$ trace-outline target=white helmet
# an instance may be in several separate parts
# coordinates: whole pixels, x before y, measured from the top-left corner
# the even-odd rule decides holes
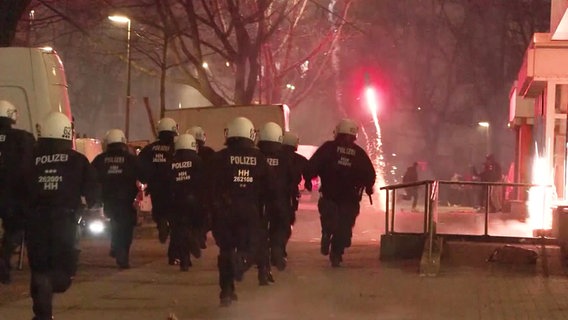
[[[114,143],[126,143],[126,138],[122,130],[118,129],[111,129],[105,133],[105,143],[108,145]]]
[[[347,119],[345,119],[340,120],[334,131],[334,136],[336,136],[339,134],[346,134],[351,135],[355,137],[357,137],[358,132],[359,128],[357,124],[354,120],[345,118]]]
[[[177,134],[178,130],[178,126],[176,122],[171,118],[169,118],[165,117],[167,118],[163,118],[158,122],[157,129],[158,132],[167,131],[173,132]]]
[[[255,140],[255,131],[253,123],[248,119],[244,117],[237,117],[230,121],[227,125],[225,130],[225,134],[226,138],[239,137],[245,138],[249,139],[253,141]]]
[[[206,141],[206,136],[205,132],[202,127],[198,126],[193,126],[186,131],[186,133],[193,135],[193,137],[197,140],[204,142]]]
[[[197,151],[197,147],[196,140],[193,135],[187,133],[181,135],[177,137],[174,144],[175,146],[175,150],[179,150],[186,149]]]
[[[283,136],[283,144],[286,145],[292,146],[297,148],[299,144],[299,137],[295,134],[291,132],[285,132]]]
[[[68,140],[73,140],[73,129],[72,124],[68,117],[64,114],[59,112],[53,112],[48,114],[41,125],[38,134],[40,138],[48,138]]]
[[[0,100],[0,117],[3,117],[10,118],[14,123],[17,119],[17,108],[10,102],[6,100]]]
[[[259,140],[260,141],[264,141],[277,142],[282,143],[283,139],[283,132],[281,127],[277,124],[273,122],[269,122],[264,125],[260,131]]]

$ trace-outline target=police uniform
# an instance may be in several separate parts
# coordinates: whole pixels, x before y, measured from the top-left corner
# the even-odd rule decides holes
[[[210,184],[204,183],[203,188],[202,199],[199,210],[203,210],[200,215],[203,219],[199,230],[200,236],[198,240],[200,245],[202,249],[206,248],[207,233],[211,230],[212,209],[208,197],[207,186]],[[209,175],[209,168],[211,165],[212,160],[215,153],[215,150],[208,146],[204,145],[202,141],[197,140],[198,148],[198,154],[201,159],[204,166],[205,175]]]
[[[152,211],[152,218],[156,223],[159,234],[159,239],[161,243],[165,243],[168,237],[170,227],[172,194],[170,189],[171,185],[169,182],[171,171],[171,163],[174,151],[174,138],[177,134],[174,128],[159,127],[164,123],[171,123],[170,126],[176,125],[172,119],[163,118],[158,125],[158,140],[144,147],[138,155],[143,167],[143,182],[148,184],[146,191],[151,195]],[[177,249],[174,248],[171,241],[168,248],[168,260],[170,264],[174,264],[175,260],[179,258],[176,255]]]
[[[227,147],[216,153],[213,162],[213,188],[212,193],[215,197],[215,206],[212,229],[215,240],[220,250],[218,258],[219,279],[221,291],[220,296],[222,306],[227,306],[236,298],[234,284],[235,280],[240,281],[244,272],[255,259],[258,251],[258,231],[260,227],[260,218],[259,205],[263,196],[271,190],[268,181],[268,167],[265,156],[254,145],[254,128],[250,120],[240,117],[230,122],[227,129]]]
[[[195,235],[199,234],[198,240],[199,244],[202,249],[206,248],[207,233],[211,230],[211,217],[212,211],[211,204],[212,200],[209,196],[208,188],[210,184],[205,182],[202,186],[202,190],[200,198],[199,210],[202,212],[198,215],[204,220],[199,223],[199,229],[194,231]],[[201,159],[204,166],[205,175],[209,174],[212,158],[216,151],[210,147],[205,145],[206,139],[205,131],[199,126],[193,126],[186,131],[186,133],[190,134],[195,138],[197,145],[197,150],[198,154]]]
[[[180,271],[187,271],[189,266],[191,266],[190,253],[197,258],[201,256],[198,240],[201,234],[196,232],[200,229],[203,218],[199,216],[203,213],[199,210],[200,202],[199,192],[202,188],[203,180],[203,164],[195,149],[197,148],[196,143],[194,138],[188,134],[184,134],[179,137],[176,142],[176,151],[171,166],[171,177],[173,196],[173,225],[171,241],[175,242],[173,246],[179,250],[180,266]]]
[[[16,246],[21,242],[24,226],[24,218],[29,208],[29,188],[21,181],[27,181],[33,167],[33,151],[35,140],[31,133],[11,127],[15,120],[10,116],[16,111],[15,107],[6,101],[0,101],[0,108],[5,108],[5,114],[0,113],[0,219],[2,219],[3,232],[0,253],[0,283],[10,283],[11,257]]]
[[[106,152],[100,154],[93,160],[92,164],[97,172],[98,179],[102,186],[102,197],[105,215],[110,218],[111,226],[111,251],[115,258],[118,266],[122,269],[126,269],[130,267],[129,262],[129,253],[133,237],[133,231],[137,221],[136,210],[133,205],[134,200],[138,192],[136,183],[140,178],[142,171],[138,159],[128,151],[128,147],[125,143],[124,133],[117,129],[113,129],[108,132],[105,139],[107,146]],[[110,140],[114,135],[118,136],[118,139]]]
[[[63,113],[51,113],[41,126],[40,136],[34,158],[35,167],[32,176],[33,198],[33,209],[28,220],[26,232],[26,241],[31,272],[31,283],[30,287],[33,303],[34,319],[51,319],[53,293],[65,292],[70,286],[77,263],[75,245],[77,226],[77,211],[81,204],[81,196],[85,197],[88,206],[92,208],[98,201],[98,188],[95,171],[85,156],[72,149],[72,129],[70,120]]]
[[[320,146],[308,162],[305,172],[306,185],[311,189],[311,179],[316,176],[321,177],[321,196],[318,202],[322,230],[321,253],[325,255],[329,254],[332,267],[339,267],[345,248],[350,247],[353,227],[360,208],[359,203],[364,189],[370,196],[374,184],[376,175],[372,163],[364,150],[354,143],[355,138],[358,128],[354,122],[346,119],[341,121],[336,130],[336,140],[326,142]]]
[[[287,141],[287,132],[284,136],[283,147],[282,145],[283,151],[289,162],[291,162],[293,173],[293,181],[299,182],[294,187],[291,194],[289,203],[291,216],[290,219],[290,227],[287,229],[286,244],[291,236],[292,230],[292,226],[295,222],[296,218],[296,211],[298,210],[300,195],[298,184],[302,181],[303,173],[304,169],[307,164],[308,160],[303,155],[296,153],[297,147],[297,137],[294,142]],[[287,252],[284,250],[284,256],[287,257]]]
[[[286,156],[282,148],[282,129],[277,123],[269,122],[264,125],[260,132],[260,136],[258,145],[260,150],[266,157],[270,172],[270,180],[273,187],[273,192],[269,197],[265,197],[262,207],[265,219],[267,220],[268,232],[268,250],[271,264],[281,271],[285,269],[286,265],[286,260],[285,256],[286,248],[286,244],[290,233],[291,219],[291,211],[290,200],[292,196],[297,194],[297,186],[300,181],[295,179],[292,164]],[[262,272],[262,268],[267,268],[266,259],[262,259],[259,263],[259,280],[260,284],[265,283]]]

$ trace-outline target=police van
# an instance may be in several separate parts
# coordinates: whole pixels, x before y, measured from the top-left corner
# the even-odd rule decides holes
[[[62,62],[57,53],[51,48],[6,47],[0,49],[0,99],[7,100],[13,103],[18,109],[18,118],[15,127],[32,133],[37,137],[37,124],[49,113],[55,111],[62,112],[72,119],[71,111],[68,94],[68,87]]]
[[[0,99],[9,101],[17,107],[18,112],[15,127],[30,132],[37,138],[39,131],[39,123],[50,113],[56,111],[63,113],[71,120],[73,120],[68,93],[68,86],[62,61],[56,51],[49,47],[40,48],[20,47],[5,47],[0,49]],[[80,215],[79,224],[93,233],[99,233],[108,221],[104,217],[101,210],[84,210]],[[84,154],[91,161],[96,155],[102,151],[100,142],[92,139],[74,139],[76,150]]]

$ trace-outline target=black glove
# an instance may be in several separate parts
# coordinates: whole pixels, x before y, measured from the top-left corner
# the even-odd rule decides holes
[[[309,191],[311,192],[312,190],[312,184],[311,179],[309,180],[305,180],[304,183],[304,188]]]
[[[374,187],[372,186],[368,186],[366,187],[365,188],[365,193],[370,196],[374,193]]]

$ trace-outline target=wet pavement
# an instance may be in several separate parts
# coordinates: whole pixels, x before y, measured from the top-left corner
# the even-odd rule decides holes
[[[282,319],[568,319],[568,282],[556,248],[549,248],[544,252],[554,269],[547,277],[542,268],[541,257],[536,265],[499,265],[486,262],[487,255],[495,247],[483,244],[463,243],[450,244],[443,260],[440,275],[431,278],[418,276],[418,260],[379,261],[379,240],[384,228],[384,215],[379,208],[370,207],[365,201],[354,231],[353,247],[346,251],[342,268],[331,268],[328,259],[319,253],[319,218],[314,198],[305,195],[297,216],[297,221],[288,251],[289,259],[287,270],[281,272],[273,271],[277,282],[267,287],[258,286],[255,268],[248,271],[243,282],[237,283],[238,301],[227,308],[219,307],[216,262],[217,249],[211,245],[188,272],[182,273],[174,266],[166,265],[165,254],[157,257],[151,262],[95,279],[74,284],[69,291],[54,298],[55,318],[59,320],[124,319]],[[0,306],[0,319],[31,319],[31,300],[27,297]],[[452,212],[456,214],[470,215],[461,220],[449,215],[447,224],[470,228],[468,218],[475,219],[475,213]],[[402,212],[400,216],[400,226],[421,225],[421,217],[411,217],[414,213]]]

